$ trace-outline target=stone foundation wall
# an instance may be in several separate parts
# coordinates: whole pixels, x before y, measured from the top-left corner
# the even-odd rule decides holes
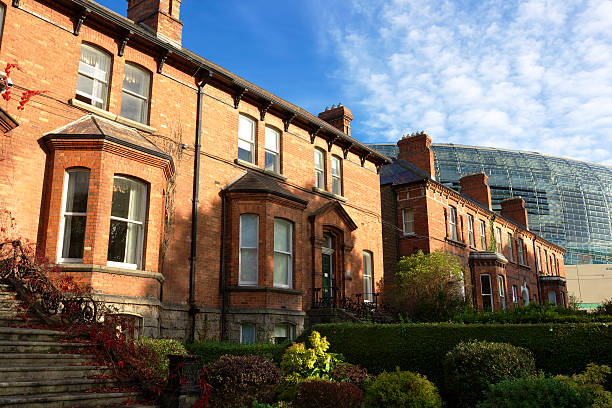
[[[304,324],[306,313],[302,311],[294,310],[263,308],[258,309],[248,308],[231,308],[227,310],[226,319],[226,326],[227,340],[239,343],[240,339],[241,324],[247,323],[256,325],[256,342],[261,343],[269,343],[274,341],[274,326],[277,324],[287,323],[293,326],[295,337],[299,336],[304,329]]]
[[[182,304],[164,304],[161,309],[160,314],[160,337],[165,338],[173,338],[181,341],[190,338],[192,323],[192,317],[189,313],[189,309],[188,305]],[[195,322],[195,341],[208,340],[220,340],[221,336],[221,313],[219,309],[213,308],[203,308],[201,307],[196,315]]]

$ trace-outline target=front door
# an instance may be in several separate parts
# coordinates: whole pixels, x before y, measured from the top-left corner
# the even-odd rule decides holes
[[[322,249],[322,301],[324,305],[331,306],[333,305],[333,299],[334,293],[333,289],[334,285],[334,280],[333,255],[334,253],[332,236],[325,235],[325,243]]]

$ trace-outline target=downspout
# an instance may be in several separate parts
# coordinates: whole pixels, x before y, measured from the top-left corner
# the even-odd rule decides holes
[[[188,300],[189,308],[189,314],[191,318],[190,342],[195,340],[195,332],[196,316],[199,311],[195,303],[195,282],[196,274],[197,242],[198,211],[199,197],[199,182],[200,166],[201,144],[202,117],[203,99],[203,91],[204,87],[213,74],[209,71],[208,75],[197,81],[197,88],[196,133],[195,148],[192,205],[191,245],[190,264],[189,287],[189,296]]]
[[[226,191],[224,188],[220,193],[222,204],[221,229],[220,263],[220,288],[222,304],[221,307],[221,340],[225,340],[226,327],[226,323],[227,301],[225,287],[225,258],[226,236],[227,203]]]
[[[538,295],[538,302],[539,304],[543,304],[542,294],[540,286],[540,278],[539,280],[540,273],[537,260],[536,249],[537,251],[536,244],[536,239],[534,236],[533,243],[534,257],[534,261],[536,273],[536,284]]]

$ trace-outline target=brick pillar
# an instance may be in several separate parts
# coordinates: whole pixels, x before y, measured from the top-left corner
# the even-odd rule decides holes
[[[506,217],[518,223],[528,229],[528,219],[527,212],[525,206],[525,201],[520,197],[513,197],[503,200],[501,203],[501,215]]]
[[[460,178],[461,189],[461,193],[477,201],[490,210],[492,206],[490,189],[488,185],[488,177],[483,173],[477,173],[473,174],[467,175]]]
[[[128,0],[127,18],[137,23],[143,23],[155,31],[160,38],[164,38],[172,41],[181,44],[183,23],[179,20],[180,16],[180,12],[181,0]]]
[[[319,118],[327,122],[341,131],[350,136],[351,132],[350,128],[350,124],[353,119],[353,115],[349,109],[341,104],[337,105],[339,106],[334,106],[330,109],[326,107],[325,111],[318,114]]]
[[[431,138],[424,132],[420,132],[402,137],[397,143],[399,150],[398,159],[404,160],[408,162],[427,173],[432,179],[435,179],[434,154],[430,146],[431,144]]]

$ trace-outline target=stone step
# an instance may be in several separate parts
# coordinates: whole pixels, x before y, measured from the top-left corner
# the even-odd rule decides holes
[[[16,316],[19,311],[17,308],[10,307],[6,307],[0,306],[0,317],[12,317]]]
[[[117,382],[115,379],[100,379],[78,378],[66,378],[64,379],[55,379],[24,381],[9,381],[3,380],[0,384],[0,396],[15,396],[54,393],[63,393],[82,392],[88,390],[116,386]]]
[[[46,380],[72,378],[86,378],[98,375],[108,375],[112,374],[112,370],[106,366],[34,366],[12,367],[0,367],[0,378],[4,381],[21,381]]]
[[[0,355],[0,366],[10,367],[21,366],[38,366],[42,365],[47,366],[53,366],[57,365],[61,366],[76,365],[83,365],[92,362],[96,356],[83,354],[64,354],[52,353],[48,354],[42,353],[37,354],[33,353],[4,353]]]
[[[0,406],[4,408],[68,408],[77,407],[81,408],[92,407],[108,407],[126,403],[128,400],[135,401],[139,398],[139,394],[134,392],[118,392],[116,393],[69,393],[41,394],[25,396],[14,396],[0,397]]]
[[[16,299],[16,293],[14,292],[6,291],[0,291],[0,301],[3,300],[11,300]]]
[[[22,341],[14,341],[0,340],[0,353],[57,353],[59,352],[73,350],[80,347],[86,347],[90,345],[86,343],[50,342]]]
[[[11,288],[8,284],[7,284],[0,284],[0,292],[13,292],[12,286]]]
[[[28,316],[27,322],[23,317],[16,315],[11,317],[0,317],[0,327],[7,327],[18,326],[20,327],[24,325],[34,325],[43,324],[43,321],[36,317],[32,316]]]
[[[52,330],[33,329],[23,328],[0,327],[0,340],[25,341],[35,341],[39,342],[50,341],[56,341],[60,336],[65,335],[65,332]]]
[[[22,302],[20,300],[0,297],[0,309],[16,309],[21,306]]]

